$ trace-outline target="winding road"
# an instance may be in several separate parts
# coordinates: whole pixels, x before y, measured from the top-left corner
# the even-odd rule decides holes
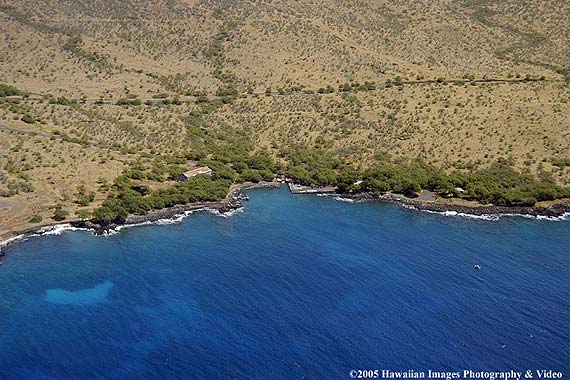
[[[17,132],[15,133],[26,134],[32,134],[44,137],[51,137],[52,135],[51,133],[39,130],[30,130],[14,127],[12,127],[0,124],[0,131]]]
[[[434,84],[441,84],[445,83],[452,84],[510,84],[532,82],[563,82],[563,80],[553,79],[478,79],[474,80],[462,79],[454,79],[403,81],[400,82],[388,81],[376,83],[375,88],[361,91],[373,91],[394,86],[402,86]],[[278,91],[241,94],[240,97],[245,98],[253,98],[263,96],[283,96],[297,94],[319,94],[319,89],[304,89],[300,91],[294,91],[278,92]],[[195,96],[184,96],[186,97],[166,98],[136,98],[131,100],[140,100],[141,104],[159,104],[165,101],[171,102],[175,100],[179,103],[197,103],[199,98]],[[79,98],[77,99],[68,99],[70,102],[80,104],[95,104],[118,105],[126,99],[111,99],[93,98],[91,99]],[[11,102],[29,104],[36,103],[41,103],[49,101],[50,97],[9,97],[5,99]],[[221,99],[221,96],[209,96],[209,100]],[[340,92],[335,87],[334,92]]]

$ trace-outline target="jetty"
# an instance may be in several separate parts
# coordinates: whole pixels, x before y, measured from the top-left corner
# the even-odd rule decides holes
[[[318,188],[292,183],[293,182],[288,182],[289,191],[293,194],[332,194],[336,193],[336,187],[329,186],[327,187],[316,187]]]

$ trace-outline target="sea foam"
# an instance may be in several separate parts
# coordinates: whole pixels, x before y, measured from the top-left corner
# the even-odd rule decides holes
[[[419,209],[411,205],[401,205],[405,208],[417,211],[420,211],[433,214],[436,214],[448,217],[461,217],[470,219],[474,219],[490,221],[497,221],[504,217],[519,217],[529,219],[541,220],[550,221],[566,221],[570,220],[570,213],[565,213],[560,216],[548,216],[540,215],[518,214],[514,213],[494,214],[483,214],[479,215],[459,212],[450,210],[451,211],[442,211],[444,212],[436,211]]]
[[[89,229],[85,228],[80,228],[71,226],[71,224],[67,223],[62,223],[64,224],[60,224],[53,226],[49,226],[42,228],[38,231],[37,235],[61,235],[63,232],[68,231],[89,231]]]

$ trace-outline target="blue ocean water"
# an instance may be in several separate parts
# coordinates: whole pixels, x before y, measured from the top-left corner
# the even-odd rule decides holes
[[[499,370],[554,369],[570,375],[570,223],[518,218],[485,221],[405,210],[395,205],[340,202],[328,197],[293,196],[282,190],[253,190],[244,210],[226,219],[208,212],[195,213],[177,224],[128,228],[113,236],[97,237],[82,231],[68,231],[61,235],[32,238],[7,247],[8,254],[0,268],[0,380],[29,379],[348,379],[349,369],[434,370]]]

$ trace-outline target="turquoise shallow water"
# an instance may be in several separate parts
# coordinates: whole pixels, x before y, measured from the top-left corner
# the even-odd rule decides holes
[[[408,210],[392,205],[340,202],[328,197],[292,196],[283,190],[253,190],[244,210],[226,219],[208,212],[195,213],[177,224],[128,228],[113,236],[96,237],[85,231],[68,231],[58,236],[43,236],[22,241],[5,248],[9,252],[0,269],[0,379],[347,379],[349,369],[436,370],[497,370],[554,369],[570,374],[570,222],[512,218],[490,221],[444,216]],[[474,263],[481,263],[481,270],[474,270]]]

